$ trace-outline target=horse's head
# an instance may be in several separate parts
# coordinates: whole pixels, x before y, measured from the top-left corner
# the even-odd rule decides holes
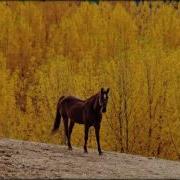
[[[104,88],[101,88],[101,90],[99,96],[99,104],[101,108],[101,110],[104,114],[106,112],[106,108],[108,100],[109,87],[106,91]]]

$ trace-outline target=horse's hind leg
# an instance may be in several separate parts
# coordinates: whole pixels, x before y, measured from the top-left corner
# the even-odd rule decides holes
[[[72,147],[70,141],[70,136],[72,131],[73,125],[70,121],[70,126],[68,129],[68,117],[66,116],[63,117],[64,122],[65,136],[66,134],[68,145],[68,149],[71,150],[72,150]]]
[[[64,130],[66,138],[66,143],[69,138],[67,137],[69,136],[68,131],[68,117],[64,116],[63,115],[64,126]]]
[[[70,120],[69,130],[69,134],[68,139],[69,137],[68,142],[69,151],[70,150],[72,150],[71,141],[71,136],[74,125],[74,121],[72,120]]]
[[[88,135],[89,127],[86,123],[85,125],[84,132],[84,152],[87,153],[88,153],[87,148]]]

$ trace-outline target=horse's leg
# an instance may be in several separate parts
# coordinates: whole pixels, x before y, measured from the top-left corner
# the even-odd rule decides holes
[[[89,127],[86,123],[85,125],[84,134],[84,152],[87,153],[88,153],[87,148],[88,135]]]
[[[68,144],[69,150],[72,150],[71,141],[71,136],[74,125],[74,121],[72,120],[70,120],[69,131],[69,135]]]
[[[68,126],[68,117],[64,116],[63,118],[64,122],[64,129],[66,137],[66,138],[68,141],[69,143],[69,139]],[[67,142],[67,141],[66,140],[66,142]]]
[[[100,145],[100,139],[99,135],[100,129],[100,124],[96,124],[98,125],[95,125],[95,130],[96,138],[98,149],[99,155],[103,154],[102,153]]]

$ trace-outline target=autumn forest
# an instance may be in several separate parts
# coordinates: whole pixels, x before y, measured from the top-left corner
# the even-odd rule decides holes
[[[103,117],[101,131],[101,145],[103,150],[108,150],[171,159],[180,159],[180,4],[175,7],[162,1],[152,3],[150,7],[148,2],[136,4],[132,1],[112,2],[103,2],[95,3],[75,1],[70,2],[60,1],[35,2],[31,1],[20,2],[16,1],[1,1],[0,6],[0,137],[4,137],[59,144],[64,144],[64,132],[62,123],[58,134],[50,135],[55,116],[57,103],[60,96],[72,95],[85,99],[96,93],[102,87],[110,87],[109,100],[106,113]],[[82,146],[84,138],[83,126],[77,124],[73,130],[72,141],[73,146]],[[88,147],[96,148],[96,142],[93,127],[89,133]]]

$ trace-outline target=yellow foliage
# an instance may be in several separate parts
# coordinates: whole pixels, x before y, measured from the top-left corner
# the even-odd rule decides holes
[[[60,96],[73,95],[85,99],[93,95],[103,87],[110,87],[110,93],[107,113],[103,117],[101,132],[102,148],[109,150],[175,159],[180,158],[180,70],[180,15],[179,10],[162,2],[153,2],[150,9],[148,1],[137,5],[133,2],[102,2],[98,5],[94,3],[82,2],[0,2],[0,9],[0,103],[0,136],[53,143],[63,143],[63,123],[61,124],[60,133],[50,137],[50,132],[54,121],[57,102]],[[82,146],[84,133],[83,126],[75,125],[72,137],[73,145]],[[95,147],[96,143],[93,128],[90,131],[89,147]]]

